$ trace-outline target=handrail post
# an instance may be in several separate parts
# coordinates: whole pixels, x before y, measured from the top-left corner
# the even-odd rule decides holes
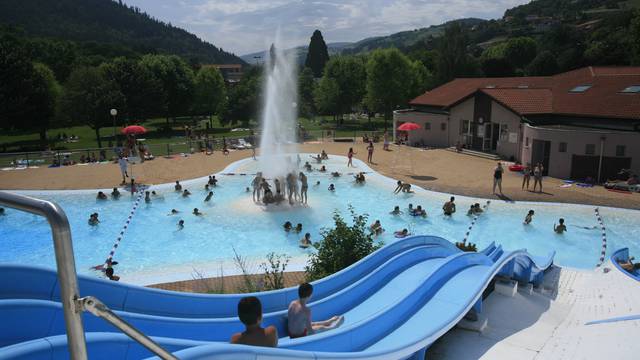
[[[79,301],[79,291],[69,224],[67,217],[63,210],[55,203],[12,193],[0,191],[0,204],[45,217],[51,226],[57,268],[58,280],[60,287],[60,297],[63,307],[70,356],[74,360],[83,360],[88,358],[82,319],[82,309]]]

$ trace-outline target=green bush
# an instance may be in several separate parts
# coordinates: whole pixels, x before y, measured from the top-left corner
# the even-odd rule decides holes
[[[357,215],[350,205],[349,210],[354,223],[350,227],[337,210],[334,213],[335,228],[323,229],[321,233],[322,240],[313,244],[318,251],[310,255],[309,264],[305,269],[307,281],[313,281],[328,276],[345,268],[365,257],[382,246],[382,243],[374,243],[373,237],[367,228],[367,215]]]
[[[264,283],[264,291],[275,290],[284,288],[284,276],[290,257],[285,254],[276,254],[273,252],[267,254],[267,263],[263,263],[259,266],[264,273],[263,277]]]

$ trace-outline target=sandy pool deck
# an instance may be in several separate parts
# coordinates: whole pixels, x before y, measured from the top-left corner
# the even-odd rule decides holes
[[[443,149],[425,150],[411,147],[391,145],[391,151],[382,151],[382,144],[375,144],[376,148],[371,167],[384,175],[414,184],[429,190],[476,197],[499,198],[491,192],[494,161],[457,153]],[[0,190],[60,190],[83,189],[107,189],[120,185],[121,175],[117,164],[92,164],[52,168],[34,168],[0,171]],[[560,187],[564,183],[559,179],[547,177],[543,179],[544,193],[521,190],[522,174],[506,171],[503,180],[504,201],[537,201],[585,204],[640,209],[640,193],[620,193],[608,191],[602,187],[584,188],[575,186]],[[251,150],[239,150],[224,156],[218,151],[209,156],[200,153],[187,156],[178,156],[168,159],[162,157],[136,165],[133,170],[136,180],[144,184],[159,184],[202,177],[221,171],[232,162],[251,156]],[[323,149],[330,154],[345,156],[351,146],[356,152],[356,158],[366,161],[367,154],[366,145],[361,142],[354,143],[330,142],[315,142],[299,145],[299,152],[318,153]]]

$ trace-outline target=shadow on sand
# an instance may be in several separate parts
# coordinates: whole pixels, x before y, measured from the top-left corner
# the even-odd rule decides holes
[[[415,180],[422,181],[433,181],[438,180],[438,178],[430,176],[423,176],[415,175],[411,175],[410,177]]]

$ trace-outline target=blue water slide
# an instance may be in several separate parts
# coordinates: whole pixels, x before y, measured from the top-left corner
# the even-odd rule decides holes
[[[180,358],[252,358],[271,355],[278,358],[404,358],[420,352],[458,322],[469,310],[480,302],[482,293],[492,279],[507,265],[509,273],[524,277],[545,269],[536,264],[551,265],[551,260],[540,262],[524,251],[504,252],[500,246],[491,245],[479,253],[463,253],[447,242],[429,241],[413,246],[396,245],[399,250],[373,270],[332,294],[313,301],[310,305],[316,318],[325,318],[335,314],[344,314],[345,322],[341,327],[332,331],[303,338],[288,339],[284,328],[286,311],[281,310],[265,314],[264,323],[276,325],[281,336],[279,349],[270,349],[215,343],[194,347],[190,340],[227,341],[230,334],[243,328],[236,318],[201,319],[187,318],[174,318],[125,312],[118,314],[147,334],[175,338],[172,349],[186,349],[175,353]],[[5,333],[0,334],[5,345],[12,343],[16,344],[0,349],[0,358],[43,358],[31,354],[41,354],[42,350],[37,339],[65,332],[60,304],[50,300],[0,300],[0,318],[7,319],[7,324],[21,324],[24,329],[12,335]],[[85,316],[86,331],[116,331],[100,319]],[[62,342],[50,350],[51,358],[64,358],[68,356]],[[111,340],[116,347],[122,340],[104,335],[97,346],[103,346]],[[7,357],[7,349],[20,352],[24,357]],[[399,240],[411,244],[418,238]],[[88,338],[90,352],[95,342]],[[513,261],[520,258],[528,258],[527,262]],[[527,264],[536,270],[522,269]],[[371,256],[359,263],[370,261]]]
[[[209,295],[174,292],[119,283],[92,277],[79,275],[80,294],[95,296],[112,309],[158,316],[204,318],[235,317],[236,307],[240,297],[254,295],[260,298],[265,312],[272,312],[285,309],[291,301],[297,298],[297,287],[253,294],[221,294]],[[313,282],[315,299],[323,298],[340,290],[369,273],[396,255],[411,248],[427,245],[437,245],[457,252],[456,246],[441,237],[420,235],[409,237],[381,248],[360,261],[324,279]],[[0,299],[35,299],[59,301],[58,279],[54,270],[47,268],[10,264],[0,264]]]
[[[612,264],[620,271],[636,281],[640,281],[640,269],[636,269],[632,272],[628,271],[624,269],[620,266],[619,262],[625,262],[629,261],[629,248],[621,248],[613,253],[610,258]]]
[[[384,287],[389,288],[389,283],[402,281],[401,273],[410,274],[413,278],[419,274],[413,273],[412,269],[433,269],[449,255],[460,252],[438,245],[425,245],[409,249],[397,255],[347,287],[327,297],[311,301],[310,306],[316,315],[322,317],[336,311],[343,313],[356,306],[372,294],[380,295],[378,290]],[[18,299],[0,300],[0,318],[18,322],[22,318],[22,331],[16,332],[9,328],[0,328],[0,346],[45,336],[63,334],[65,330],[61,304],[50,300]],[[116,311],[117,314],[146,334],[156,336],[177,336],[197,340],[224,341],[228,340],[230,332],[242,330],[243,326],[237,317],[217,318],[186,318],[168,317]],[[286,334],[286,309],[264,314],[262,322],[266,325],[275,325],[281,334]],[[114,331],[109,324],[88,314],[84,314],[85,331]],[[38,312],[39,316],[28,321],[25,317],[29,311]],[[46,333],[42,333],[44,327]]]

